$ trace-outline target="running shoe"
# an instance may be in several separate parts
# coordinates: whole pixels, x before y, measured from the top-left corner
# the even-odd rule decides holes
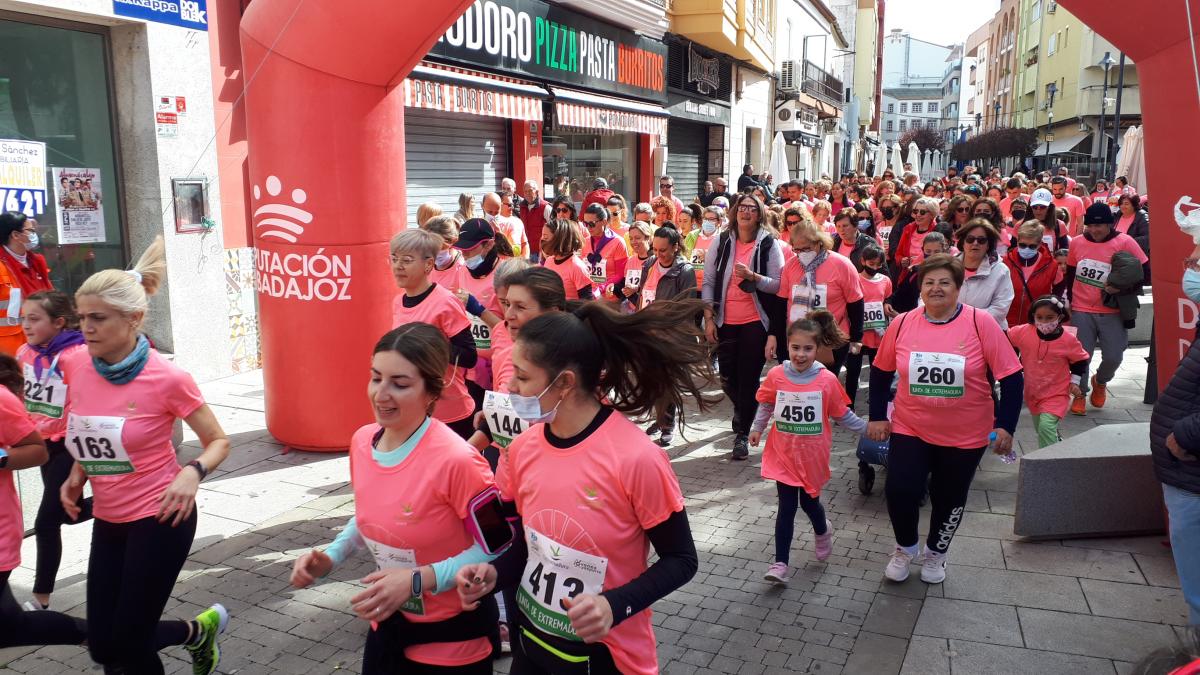
[[[213,605],[195,617],[194,621],[199,626],[200,634],[199,639],[185,647],[191,655],[194,675],[210,675],[216,671],[220,657],[220,651],[218,643],[218,637],[225,629],[229,620],[229,615],[224,606],[218,603]]]
[[[924,553],[924,560],[922,561],[921,576],[922,581],[932,584],[942,583],[946,576],[947,554],[933,551],[926,549]]]
[[[1082,416],[1086,415],[1086,403],[1084,397],[1074,397],[1070,409],[1071,414],[1078,416]]]
[[[781,562],[774,562],[768,569],[764,575],[764,579],[772,582],[778,585],[786,585],[790,577],[789,573],[788,564]]]
[[[907,579],[910,573],[909,566],[913,560],[913,556],[897,545],[885,569],[885,577],[890,580],[896,582],[902,582]]]
[[[749,456],[748,435],[736,434],[732,455],[733,460],[744,460]]]
[[[833,529],[830,521],[826,520],[826,534],[815,535],[815,556],[818,561],[826,561],[831,554]]]
[[[669,447],[673,441],[673,432],[669,430],[664,430],[655,442],[658,445],[662,447]]]
[[[503,622],[499,622],[499,630],[500,650],[502,654],[507,654],[511,653],[511,642],[510,631],[507,623]]]
[[[22,608],[26,611],[43,611],[49,609],[49,605],[43,605],[35,598],[31,598],[30,600],[26,601],[22,604]]]
[[[645,429],[647,435],[653,437],[659,434],[662,430],[657,423],[652,424]]]
[[[1091,379],[1091,389],[1089,399],[1092,406],[1096,408],[1103,408],[1106,402],[1107,394],[1106,389],[1106,385],[1098,382],[1094,374]]]

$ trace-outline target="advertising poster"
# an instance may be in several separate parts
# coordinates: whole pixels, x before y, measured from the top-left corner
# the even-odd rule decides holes
[[[102,188],[100,170],[92,168],[52,168],[57,203],[59,207],[58,232],[58,245],[93,243],[105,242],[105,230],[102,206]]]
[[[47,192],[46,181],[46,146],[43,142],[2,139],[0,143],[0,209],[7,211],[21,211],[31,218],[45,213]]]

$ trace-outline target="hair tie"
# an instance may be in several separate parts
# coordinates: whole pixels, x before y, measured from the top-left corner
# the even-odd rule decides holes
[[[143,281],[143,275],[139,271],[135,270],[127,270],[124,272],[134,278],[136,282],[140,285]]]

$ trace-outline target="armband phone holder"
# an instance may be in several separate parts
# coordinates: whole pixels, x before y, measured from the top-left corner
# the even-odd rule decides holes
[[[510,546],[514,537],[514,532],[504,513],[499,490],[493,486],[486,489],[473,498],[469,504],[469,511],[467,519],[467,525],[474,540],[487,555],[498,555]]]

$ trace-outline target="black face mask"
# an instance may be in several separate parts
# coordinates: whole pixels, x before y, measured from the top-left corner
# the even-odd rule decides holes
[[[880,210],[885,219],[891,219],[895,214],[895,210],[891,208],[884,208]]]
[[[872,276],[880,272],[880,268],[872,267],[868,265],[864,265],[863,268],[864,272],[865,272]]]
[[[1013,221],[1023,221],[1026,216],[1026,211],[1018,211],[1014,210],[1012,213],[1012,217]]]

